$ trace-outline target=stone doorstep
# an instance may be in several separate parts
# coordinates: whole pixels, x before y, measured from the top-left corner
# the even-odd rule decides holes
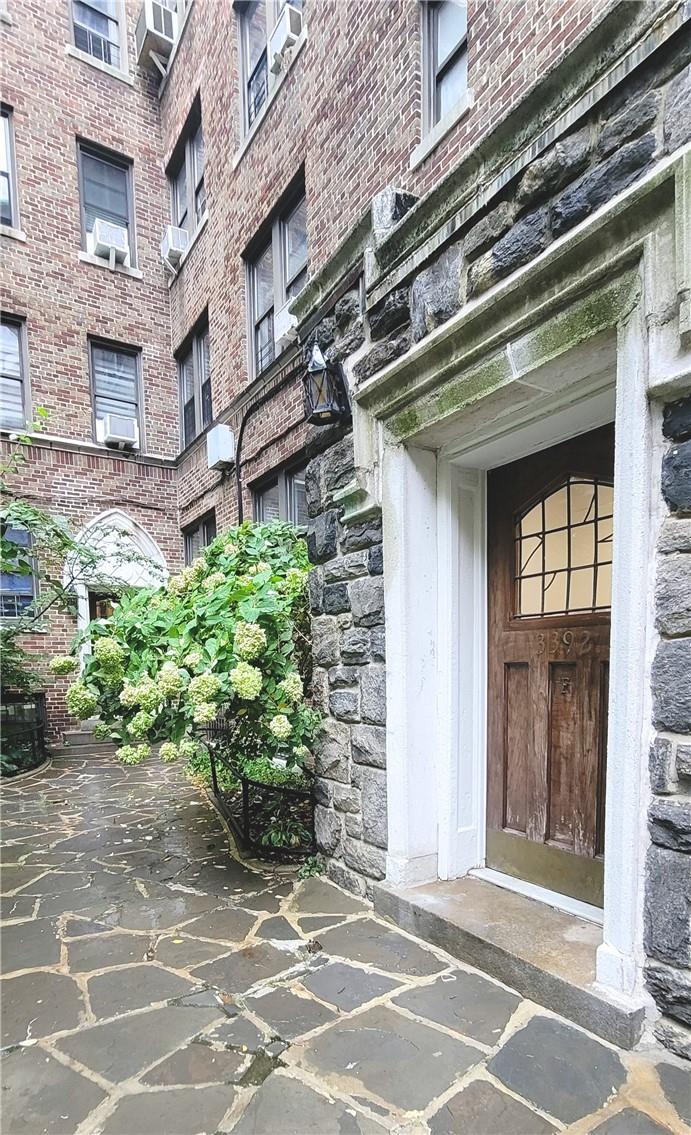
[[[631,1050],[641,1037],[644,1020],[644,1006],[631,1008],[611,999],[595,986],[595,954],[601,939],[601,927],[480,879],[468,877],[407,888],[396,888],[385,882],[374,884],[374,910],[404,929],[506,984],[527,998],[568,1019],[609,1042]]]

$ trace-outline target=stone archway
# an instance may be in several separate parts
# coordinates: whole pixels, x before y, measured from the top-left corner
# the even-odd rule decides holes
[[[120,509],[115,508],[103,512],[88,522],[78,534],[77,541],[99,552],[99,570],[92,580],[82,573],[74,588],[77,600],[77,623],[79,632],[90,622],[89,594],[91,586],[103,588],[105,582],[114,590],[127,587],[156,587],[165,582],[169,574],[164,555],[156,541],[140,524]],[[65,566],[64,578],[66,583],[72,575],[69,560]],[[89,651],[88,642],[81,647],[82,656]]]

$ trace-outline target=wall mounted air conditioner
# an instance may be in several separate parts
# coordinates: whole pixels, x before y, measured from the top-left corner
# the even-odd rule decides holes
[[[96,218],[92,231],[87,234],[87,250],[96,256],[116,263],[125,264],[129,263],[129,239],[127,229],[101,218]]]
[[[273,73],[278,73],[281,69],[286,51],[296,43],[302,28],[302,14],[300,10],[289,3],[285,3],[269,41],[269,54],[270,68]]]
[[[144,0],[138,19],[135,32],[137,62],[142,65],[153,65],[163,75],[166,70],[166,61],[170,55],[178,32],[178,20],[175,0]]]
[[[96,436],[98,441],[103,443],[107,446],[115,448],[137,450],[139,446],[139,428],[137,420],[133,418],[109,413],[96,420]]]
[[[286,304],[276,312],[274,316],[274,340],[277,353],[282,350],[288,347],[296,338],[297,318],[289,311],[289,304]]]
[[[224,469],[233,464],[235,459],[235,436],[233,431],[228,425],[220,423],[214,426],[207,432],[207,460],[209,469]]]
[[[169,225],[164,231],[164,235],[160,247],[162,260],[171,268],[176,269],[189,245],[190,238],[188,230]]]

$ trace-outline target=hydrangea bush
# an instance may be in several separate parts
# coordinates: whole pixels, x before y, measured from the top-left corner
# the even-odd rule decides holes
[[[158,590],[141,590],[122,595],[110,618],[93,622],[88,630],[92,646],[81,677],[71,685],[66,695],[69,712],[80,720],[98,715],[97,735],[117,741],[121,761],[138,764],[158,743],[163,761],[194,758],[205,726],[223,713],[233,722],[231,757],[240,769],[247,760],[281,758],[289,768],[303,765],[320,719],[304,697],[309,654],[306,588],[308,565],[305,543],[290,525],[276,523],[264,525],[247,522],[218,536],[192,564]],[[65,657],[53,662],[54,673],[69,672]]]

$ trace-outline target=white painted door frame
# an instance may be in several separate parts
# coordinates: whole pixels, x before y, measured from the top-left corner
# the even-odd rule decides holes
[[[651,512],[651,491],[659,461],[653,459],[646,379],[645,334],[634,316],[618,332],[615,376],[597,390],[584,388],[580,402],[572,386],[565,402],[546,397],[538,413],[501,438],[502,461],[489,459],[498,438],[482,432],[482,443],[460,455],[407,446],[385,445],[383,456],[383,503],[388,690],[387,701],[387,775],[390,813],[387,877],[393,884],[412,885],[436,878],[452,878],[484,865],[486,754],[486,624],[485,469],[548,446],[612,420],[613,391],[616,384],[615,441],[615,526],[605,849],[605,892],[603,938],[597,961],[598,982],[620,995],[637,1001],[641,996],[643,861],[647,794],[646,756],[650,729],[649,672],[653,638],[651,570],[655,525]]]

